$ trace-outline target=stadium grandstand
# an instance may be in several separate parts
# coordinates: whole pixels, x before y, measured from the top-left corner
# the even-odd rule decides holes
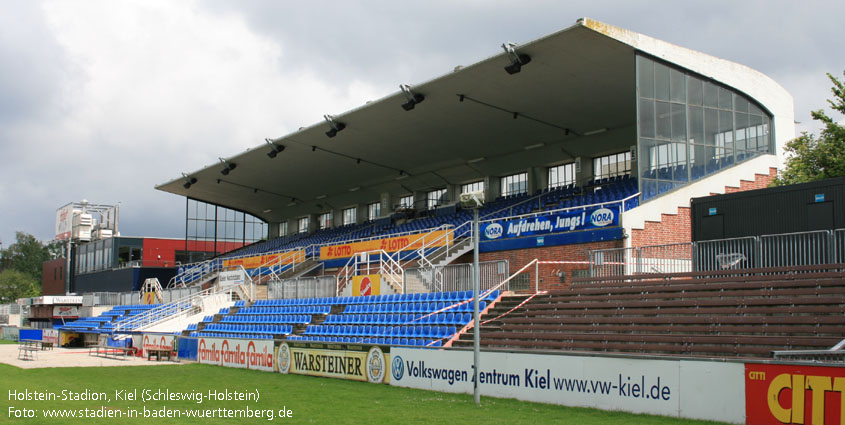
[[[243,236],[249,223],[267,231],[261,239],[200,262],[181,264],[170,282],[146,282],[138,302],[91,302],[110,306],[58,329],[124,346],[165,336],[169,341],[149,345],[201,363],[351,379],[454,392],[473,392],[472,384],[459,380],[461,370],[477,371],[470,348],[476,335],[484,348],[478,386],[486,395],[740,423],[775,423],[763,416],[803,423],[803,375],[828,376],[827,391],[845,391],[843,371],[810,371],[789,365],[796,361],[842,362],[845,337],[845,231],[842,181],[797,188],[790,202],[766,191],[782,161],[782,148],[795,132],[791,96],[774,80],[748,67],[583,17],[568,28],[524,44],[504,43],[499,54],[422,83],[401,85],[399,91],[346,112],[325,115],[323,120],[234,155],[222,152],[221,162],[174,178],[156,188],[186,198],[186,239],[231,241]],[[768,205],[788,204],[815,211],[792,227],[741,225],[722,225],[755,204],[748,197],[770,196]],[[584,390],[553,397],[541,392],[555,375],[606,378],[608,392]],[[807,390],[806,401],[822,419],[840,414]],[[331,372],[297,358],[319,355],[342,359]],[[731,193],[745,192],[744,206],[728,207]],[[364,376],[345,369],[354,360],[367,367]],[[247,353],[246,360],[220,360],[220,353]],[[812,218],[829,212],[831,220],[821,228]],[[427,366],[451,376],[439,381]],[[474,322],[473,303],[478,300],[480,321]],[[480,284],[479,298],[473,296],[474,275]]]

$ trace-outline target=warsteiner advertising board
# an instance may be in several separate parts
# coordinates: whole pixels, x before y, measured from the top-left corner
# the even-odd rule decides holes
[[[378,346],[369,346],[324,344],[291,343],[285,342],[279,348],[277,358],[279,372],[285,374],[290,373],[306,375],[337,378],[376,383],[389,383],[389,374],[386,369],[389,364],[390,353],[386,353]]]

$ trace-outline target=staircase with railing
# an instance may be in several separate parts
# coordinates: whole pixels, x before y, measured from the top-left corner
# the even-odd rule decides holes
[[[162,305],[139,314],[113,322],[110,331],[116,338],[125,337],[127,333],[145,330],[150,330],[154,327],[160,328],[170,322],[175,322],[173,331],[184,327],[183,321],[192,316],[216,311],[220,308],[232,304],[239,299],[251,302],[254,297],[254,290],[252,280],[247,278],[244,284],[224,287],[214,287],[188,296],[167,304]],[[167,329],[156,329],[156,331],[162,331]]]
[[[404,268],[401,263],[389,253],[383,250],[375,250],[356,254],[355,253],[337,275],[337,294],[340,295],[343,291],[352,281],[355,276],[362,275],[379,274],[381,277],[381,282],[386,284],[396,293],[403,293]]]

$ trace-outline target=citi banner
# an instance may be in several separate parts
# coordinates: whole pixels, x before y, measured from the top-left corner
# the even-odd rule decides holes
[[[422,233],[390,238],[381,239],[321,247],[320,252],[320,260],[327,260],[351,257],[358,253],[380,250],[387,252],[393,252],[418,249],[424,246],[436,247],[443,246],[450,244],[453,237],[453,231],[449,230],[443,230],[426,233]]]
[[[390,353],[384,353],[379,346],[364,346],[350,345],[294,343],[286,342],[279,347],[277,358],[279,372],[285,374],[289,373],[314,376],[329,377],[376,383],[389,383],[389,374],[387,370],[390,360]]]
[[[302,262],[305,260],[305,252],[301,250],[297,251],[262,255],[224,260],[223,267],[233,267],[242,266],[246,269],[252,269],[264,266],[275,265],[284,265]]]
[[[570,211],[547,215],[508,220],[496,221],[482,224],[480,228],[481,239],[486,241],[527,236],[533,236],[619,226],[619,206],[613,206],[609,208],[593,208],[584,210]]]
[[[274,353],[274,345],[272,340],[254,340],[219,338],[200,338],[198,342],[197,358],[199,363],[272,372],[274,371],[275,358]]]
[[[148,350],[167,351],[173,351],[174,349],[175,336],[171,335],[153,334],[144,334],[142,346],[143,354],[141,355],[145,356],[148,354]]]
[[[742,363],[598,357],[586,356],[492,352],[481,352],[477,379],[481,395],[571,406],[586,407],[736,423],[744,423]],[[456,393],[473,393],[475,374],[472,351],[449,351],[394,347],[391,351],[390,377],[391,385],[405,387]]]
[[[810,425],[839,424],[845,423],[845,368],[833,367],[763,364],[746,364],[745,368],[747,424],[759,425],[776,424],[806,424]]]

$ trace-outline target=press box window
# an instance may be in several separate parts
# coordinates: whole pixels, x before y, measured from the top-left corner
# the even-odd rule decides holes
[[[519,194],[527,192],[527,173],[521,173],[503,177],[501,179],[501,192],[502,196],[506,196]]]
[[[354,224],[356,223],[356,208],[354,207],[350,207],[352,208],[347,208],[343,210],[343,224],[344,226]]]

